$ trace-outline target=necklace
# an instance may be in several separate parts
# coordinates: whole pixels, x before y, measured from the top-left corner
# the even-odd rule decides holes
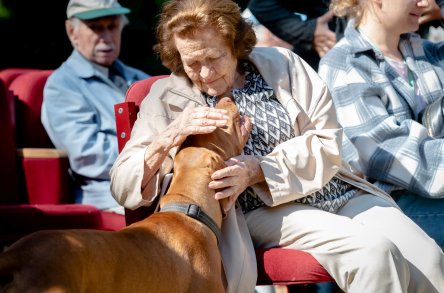
[[[410,86],[410,87],[415,88],[415,80],[413,74],[413,73],[409,67],[406,63],[405,61],[404,63],[405,65],[407,70],[407,74],[408,82]]]
[[[416,81],[415,82],[414,74],[410,68],[405,60],[401,61],[393,59],[387,56],[384,56],[384,58],[390,67],[396,71],[400,77],[402,77],[408,84],[412,89],[415,89],[415,85]]]

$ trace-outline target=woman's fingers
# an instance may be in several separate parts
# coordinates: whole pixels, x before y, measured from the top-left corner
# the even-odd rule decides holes
[[[228,191],[227,190],[232,187],[239,187],[240,181],[238,177],[234,176],[232,177],[226,177],[220,180],[214,180],[209,183],[209,187],[220,191],[224,193],[224,194],[219,196],[221,197],[216,199],[218,199],[234,195],[230,192],[235,189],[232,189]]]
[[[174,121],[174,127],[178,129],[178,131],[181,135],[185,137],[192,134],[204,134],[209,133],[213,131],[218,127],[222,127],[226,126],[229,118],[227,115],[227,111],[223,109],[218,109],[206,107],[187,107],[184,111],[179,118]]]
[[[213,180],[217,180],[221,179],[240,175],[242,165],[238,165],[244,163],[237,158],[238,157],[234,157],[224,162],[226,166],[226,167],[216,171],[212,174],[211,179]]]
[[[189,125],[193,126],[204,127],[209,126],[222,127],[226,126],[229,118],[227,115],[227,111],[223,109],[218,109],[206,107],[198,107],[193,109],[191,114],[189,117]],[[202,128],[193,128],[194,131],[198,131]],[[188,115],[185,112],[184,115]],[[214,130],[213,128],[210,129]]]
[[[218,127],[224,127],[227,125],[229,117],[227,115],[227,111],[223,109],[218,109],[202,106],[204,107],[189,107],[185,108],[181,115],[170,124],[162,134],[164,138],[172,140],[172,146],[178,146],[190,135],[211,133]]]
[[[225,114],[227,114],[227,110],[207,107],[195,107],[197,108],[193,108],[193,118],[197,118],[216,119],[223,119],[227,120],[229,117]]]

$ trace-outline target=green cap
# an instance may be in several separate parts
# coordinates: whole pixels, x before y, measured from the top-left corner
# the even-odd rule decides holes
[[[86,20],[98,18],[107,16],[116,15],[126,14],[130,12],[130,9],[123,7],[115,0],[70,0],[67,7],[67,18],[76,17],[82,20]]]

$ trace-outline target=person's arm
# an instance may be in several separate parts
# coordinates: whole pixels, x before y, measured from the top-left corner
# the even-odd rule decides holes
[[[154,83],[149,95],[142,102],[138,116],[131,133],[131,139],[127,142],[125,147],[119,155],[110,172],[111,176],[111,190],[113,195],[120,204],[130,209],[134,209],[144,205],[150,205],[156,196],[160,193],[161,183],[167,173],[171,172],[173,165],[173,154],[175,150],[185,139],[188,135],[208,133],[213,131],[218,127],[225,127],[228,118],[225,114],[225,110],[205,107],[187,107],[172,121],[171,113],[167,113],[164,102],[155,95],[164,91],[164,80]],[[174,99],[178,99],[177,95]]]
[[[275,0],[251,0],[248,5],[249,8],[258,21],[270,30],[273,34],[297,48],[300,48],[305,51],[315,50],[321,58],[327,51],[333,47],[336,42],[336,34],[328,28],[328,23],[333,17],[333,13],[329,12],[312,19],[302,20],[301,17],[295,14],[296,11],[290,11]]]
[[[396,89],[387,93],[379,84],[374,82],[367,65],[363,64],[352,68],[348,59],[352,57],[338,51],[322,59],[319,71],[331,90],[337,111],[338,118],[348,138],[358,150],[364,173],[372,180],[388,183],[421,195],[425,197],[444,197],[443,173],[444,165],[444,139],[430,139],[424,126],[412,119],[406,119],[398,120],[387,108],[390,104],[391,98],[387,95],[396,95]],[[353,64],[358,64],[356,59]]]
[[[268,189],[270,190],[271,198],[267,199],[263,186],[258,185],[254,186],[255,190],[268,205],[273,206],[301,198],[319,190],[336,174],[341,166],[341,150],[342,130],[338,124],[332,99],[326,85],[312,68],[304,60],[289,52],[289,63],[286,73],[289,77],[289,81],[282,78],[271,78],[277,73],[272,71],[263,76],[280,97],[281,104],[285,105],[291,115],[297,115],[294,127],[295,137],[279,145],[269,154],[261,159],[261,168],[264,173]],[[274,70],[278,71],[281,66],[277,65]]]
[[[317,21],[316,19],[312,19],[304,21],[292,11],[286,9],[275,0],[251,0],[248,5],[248,7],[259,22],[269,29],[273,34],[292,45],[296,47],[301,48],[306,51],[311,51],[313,48],[313,39]]]
[[[419,19],[419,23],[420,25],[436,20],[442,20],[441,9],[444,5],[443,1],[441,2],[433,0],[429,0],[429,4],[428,6]]]
[[[335,45],[337,40],[335,32],[331,31],[329,28],[328,23],[332,20],[334,16],[333,11],[329,11],[326,13],[318,17],[314,34],[313,43],[314,50],[317,52],[320,57],[322,57]]]

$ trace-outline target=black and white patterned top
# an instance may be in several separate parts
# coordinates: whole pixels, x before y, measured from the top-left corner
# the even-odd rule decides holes
[[[247,155],[254,155],[265,156],[271,152],[276,146],[294,137],[294,132],[291,123],[290,117],[287,111],[279,102],[276,97],[272,88],[268,85],[254,66],[248,62],[244,62],[243,66],[245,73],[245,84],[242,89],[232,89],[232,95],[241,115],[245,115],[249,117],[253,125],[250,136],[242,152]],[[347,202],[352,197],[356,194],[358,189],[335,177],[319,191],[295,201],[296,203],[307,204],[331,212],[335,212]],[[250,186],[238,197],[238,202],[244,214],[257,208],[265,206],[265,204]],[[207,104],[211,107],[215,107],[217,100],[216,96],[205,95]]]

